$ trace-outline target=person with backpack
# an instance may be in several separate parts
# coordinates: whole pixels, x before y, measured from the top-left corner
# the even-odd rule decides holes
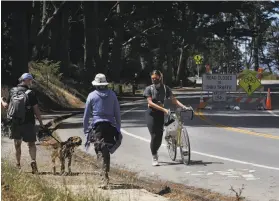
[[[171,89],[167,86],[163,84],[163,77],[162,73],[158,70],[154,70],[151,74],[152,85],[147,86],[143,94],[144,97],[147,98],[148,107],[145,114],[145,117],[148,129],[150,133],[151,137],[150,147],[152,155],[152,166],[159,166],[158,157],[158,151],[161,145],[162,141],[164,125],[164,114],[168,114],[169,110],[164,107],[164,103],[166,99],[171,99],[173,104],[178,106],[184,109],[190,109],[185,106],[174,97]]]
[[[38,172],[36,160],[36,147],[35,142],[36,142],[35,119],[35,114],[41,127],[44,127],[38,105],[38,101],[34,92],[31,88],[33,80],[32,74],[28,73],[24,73],[19,79],[19,84],[11,89],[8,96],[7,103],[2,96],[1,103],[3,107],[7,109],[7,117],[10,122],[11,120],[11,134],[10,139],[14,139],[14,144],[15,146],[17,167],[20,169],[21,167],[20,163],[21,155],[21,148],[22,140],[27,143],[29,149],[29,153],[31,158],[31,166],[33,175]]]
[[[86,141],[85,145],[87,150],[91,142],[94,144],[95,152],[96,152],[98,161],[101,162],[102,160],[102,179],[103,183],[101,187],[107,187],[109,183],[109,178],[108,173],[110,169],[110,154],[113,154],[116,150],[121,144],[122,139],[122,135],[120,131],[121,125],[121,121],[120,106],[117,98],[115,94],[112,90],[108,89],[108,83],[104,74],[97,74],[92,84],[96,89],[88,95],[87,99],[84,113],[83,120],[84,133],[86,137]],[[90,118],[92,118],[91,122],[89,123]]]

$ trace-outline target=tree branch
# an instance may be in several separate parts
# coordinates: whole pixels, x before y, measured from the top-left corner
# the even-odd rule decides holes
[[[156,25],[155,25],[147,29],[146,29],[142,32],[130,38],[129,40],[122,44],[122,46],[125,46],[135,39],[141,35],[146,33],[148,31],[157,27],[159,27],[159,24],[158,24]]]
[[[37,36],[37,37],[41,37],[44,33],[50,26],[51,24],[62,11],[64,8],[66,4],[66,1],[62,2],[58,8],[56,8],[53,14],[50,18],[48,18],[47,22],[45,24],[38,33]]]
[[[121,1],[117,1],[117,2],[110,10],[107,17],[105,18],[104,22],[106,22],[110,16],[112,11],[113,11],[113,9],[117,7],[120,2]]]

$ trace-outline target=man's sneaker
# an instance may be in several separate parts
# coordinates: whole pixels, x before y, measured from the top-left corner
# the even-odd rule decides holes
[[[37,174],[38,172],[36,161],[32,160],[34,161],[31,162],[32,174]]]
[[[21,170],[19,169],[21,169],[21,165],[20,164],[16,164],[17,169]]]
[[[153,159],[152,164],[154,166],[159,166],[158,159],[158,155],[153,155]]]

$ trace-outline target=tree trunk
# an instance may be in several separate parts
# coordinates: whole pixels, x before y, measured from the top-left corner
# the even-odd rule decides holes
[[[101,69],[100,70],[101,73],[107,74],[108,68],[109,50],[109,28],[105,25],[103,26],[106,26],[102,29],[101,34],[101,41],[99,49],[99,54],[101,59],[100,64]]]
[[[116,20],[114,25],[115,29],[114,34],[114,41],[113,43],[111,61],[109,67],[110,75],[112,75],[113,81],[118,82],[120,81],[120,77],[122,69],[122,47],[124,28],[124,23],[122,18],[123,8],[123,3],[125,2],[120,2],[117,6],[117,13]]]
[[[43,0],[42,4],[43,2],[42,12],[41,25],[42,27],[45,26],[47,15],[46,9],[47,5],[46,7],[46,1],[44,0]]]
[[[12,31],[12,45],[13,49],[12,58],[12,75],[13,83],[16,84],[18,80],[22,73],[29,72],[28,65],[28,55],[29,57],[28,50],[28,31],[29,33],[28,27],[30,27],[31,20],[30,17],[29,13],[31,8],[32,8],[32,2],[17,2],[17,6],[15,6],[12,15],[13,22]]]
[[[184,48],[179,48],[180,52],[179,63],[177,72],[176,77],[176,83],[179,83],[181,79],[182,81],[184,78],[185,73],[186,61],[186,52]]]
[[[94,13],[93,22],[93,42],[92,46],[94,47],[94,53],[93,53],[95,65],[95,69],[96,73],[98,73],[102,72],[102,67],[103,69],[101,62],[101,58],[99,52],[99,45],[100,43],[98,31],[99,25],[99,3],[98,1],[94,1],[94,8],[93,15]]]
[[[33,4],[33,16],[31,24],[30,36],[29,53],[29,60],[34,59],[35,59],[38,52],[37,48],[36,47],[36,40],[37,34],[40,29],[40,2],[38,1],[34,1]]]
[[[68,71],[70,59],[69,56],[69,24],[68,20],[69,18],[69,14],[70,14],[68,9],[65,9],[62,13],[62,27],[61,31],[62,33],[61,42],[61,46],[60,55],[61,65],[60,72],[67,76],[69,74]]]
[[[60,38],[62,29],[61,30],[62,14],[56,17],[58,18],[51,24],[50,37],[51,35],[49,51],[48,56],[50,60],[59,61],[60,61],[60,54],[61,42]]]
[[[93,62],[94,50],[94,45],[93,47],[94,41],[94,26],[93,21],[94,15],[92,11],[94,6],[94,2],[86,1],[84,3],[84,64],[87,77],[87,81],[88,81],[93,78],[94,70]]]
[[[168,86],[172,86],[173,70],[173,61],[172,57],[173,53],[172,46],[172,31],[170,30],[166,30],[166,33],[165,33],[167,41],[166,42],[166,47],[167,63],[167,67],[166,72],[164,77],[165,81],[165,82]]]
[[[259,42],[260,36],[259,29],[260,23],[258,13],[255,13],[255,26],[257,27],[255,27],[257,31],[257,34],[254,38],[254,42],[253,47],[254,51],[253,52],[254,66],[254,70],[257,71],[259,67]]]

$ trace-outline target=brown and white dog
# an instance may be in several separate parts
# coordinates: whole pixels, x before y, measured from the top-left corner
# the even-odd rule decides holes
[[[69,137],[67,141],[64,142],[60,142],[56,141],[53,139],[45,141],[42,142],[41,145],[46,146],[51,146],[53,149],[51,154],[52,166],[53,164],[52,168],[53,174],[56,174],[56,165],[55,167],[56,158],[59,158],[61,166],[61,172],[59,173],[64,174],[65,172],[65,162],[67,158],[68,160],[68,173],[71,174],[71,168],[72,156],[74,152],[76,147],[80,146],[82,144],[82,140],[80,137],[76,136],[71,136],[73,137]],[[41,130],[38,135],[44,136],[42,135],[45,135],[41,132],[48,132],[45,130]]]

